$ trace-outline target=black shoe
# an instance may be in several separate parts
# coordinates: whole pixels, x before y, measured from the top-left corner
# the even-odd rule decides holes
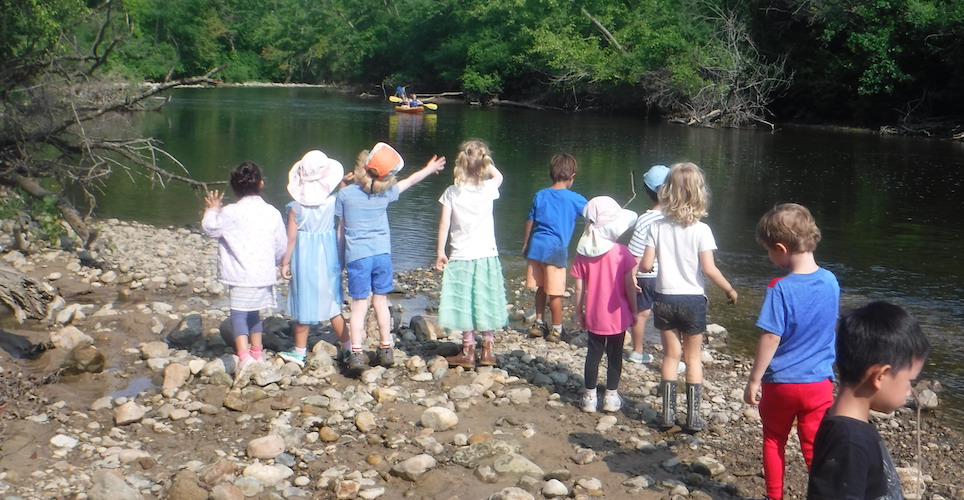
[[[376,358],[377,362],[380,366],[388,368],[394,366],[394,360],[393,347],[379,347],[376,351]]]
[[[349,374],[359,374],[365,370],[368,366],[367,358],[364,352],[356,352],[352,351],[348,356],[347,365],[346,369]]]

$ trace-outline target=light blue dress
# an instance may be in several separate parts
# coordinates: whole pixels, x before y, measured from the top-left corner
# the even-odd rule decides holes
[[[294,212],[298,229],[290,265],[292,277],[289,288],[288,301],[289,313],[298,323],[311,325],[326,321],[342,312],[342,300],[341,263],[338,257],[337,239],[334,215],[336,197],[332,194],[319,206],[304,206],[296,202],[288,203],[286,210]]]

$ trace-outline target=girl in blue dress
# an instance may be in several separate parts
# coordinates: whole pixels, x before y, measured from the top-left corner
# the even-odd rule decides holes
[[[287,205],[287,250],[282,262],[282,277],[290,280],[288,299],[289,313],[296,322],[294,326],[295,348],[291,351],[279,353],[279,357],[305,367],[309,326],[329,320],[343,347],[350,345],[341,312],[343,304],[341,274],[336,227],[334,223],[335,191],[343,179],[344,169],[340,163],[317,150],[311,150],[290,169],[288,191],[294,200]]]

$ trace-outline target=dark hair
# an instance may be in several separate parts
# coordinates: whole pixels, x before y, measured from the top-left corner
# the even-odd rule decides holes
[[[564,181],[570,179],[577,171],[577,163],[574,157],[568,154],[555,154],[550,161],[549,177],[554,182]]]
[[[262,176],[261,169],[256,163],[249,161],[244,161],[236,166],[232,171],[230,175],[230,184],[234,191],[237,197],[241,197],[251,195],[257,195],[261,193],[262,183]]]
[[[875,365],[890,365],[893,371],[899,371],[909,367],[916,360],[925,360],[930,353],[930,345],[917,320],[899,306],[885,302],[872,302],[858,309],[852,310],[842,315],[837,325],[836,360],[841,385],[853,386],[859,384],[869,369]]]
[[[658,193],[650,188],[651,187],[644,185],[645,191],[648,197],[650,198],[651,202],[655,203],[658,202]]]
[[[821,232],[809,210],[804,206],[794,203],[783,203],[776,206],[761,217],[756,229],[756,239],[762,245],[768,248],[775,248],[777,243],[783,243],[790,253],[813,252],[821,238]]]

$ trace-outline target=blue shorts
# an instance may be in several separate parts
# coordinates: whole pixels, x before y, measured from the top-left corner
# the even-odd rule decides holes
[[[367,299],[373,291],[374,294],[385,295],[394,290],[392,261],[391,263],[391,255],[386,253],[362,258],[348,263],[346,267],[348,282],[348,291],[351,298],[356,299]]]
[[[707,300],[705,295],[665,295],[656,293],[653,305],[654,327],[661,331],[670,330],[676,330],[684,334],[696,335],[706,333],[706,322]]]
[[[636,295],[637,309],[640,312],[647,310],[652,309],[655,296],[655,291],[656,277],[637,277],[636,281],[642,292]]]

